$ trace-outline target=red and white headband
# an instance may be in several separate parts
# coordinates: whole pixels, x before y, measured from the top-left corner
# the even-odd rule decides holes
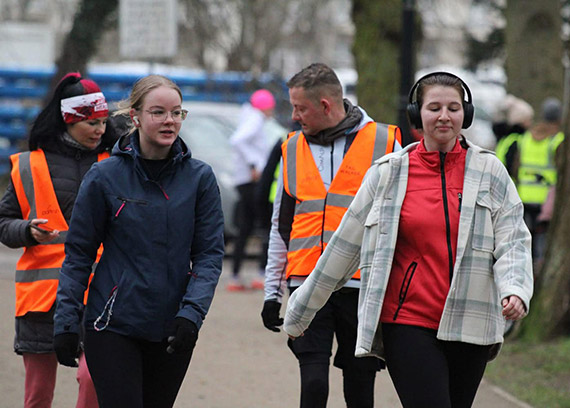
[[[94,119],[102,117],[108,116],[108,106],[102,92],[97,92],[88,94],[67,98],[61,100],[61,111],[63,119],[66,124],[76,123],[81,121]]]

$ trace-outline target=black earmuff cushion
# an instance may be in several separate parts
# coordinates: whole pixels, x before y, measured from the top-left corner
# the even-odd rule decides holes
[[[462,127],[464,129],[466,129],[471,126],[472,123],[474,118],[474,111],[475,109],[473,104],[469,102],[464,101],[463,105],[464,111],[464,119]]]
[[[414,128],[418,129],[422,129],[422,124],[419,106],[417,102],[412,102],[407,104],[407,111],[408,119],[410,123]]]

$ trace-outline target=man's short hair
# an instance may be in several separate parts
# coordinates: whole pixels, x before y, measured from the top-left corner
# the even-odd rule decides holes
[[[342,104],[343,94],[342,86],[334,70],[325,64],[321,63],[313,63],[294,75],[287,83],[288,89],[300,87],[304,89],[308,97],[316,101],[320,99],[321,96],[325,95],[337,100]]]

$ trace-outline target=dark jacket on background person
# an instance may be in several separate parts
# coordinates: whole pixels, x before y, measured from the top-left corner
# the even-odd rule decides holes
[[[76,203],[66,243],[66,258],[61,271],[55,317],[55,334],[79,333],[81,301],[98,246],[103,243],[104,251],[91,284],[85,315],[86,330],[93,330],[94,326],[123,335],[153,341],[160,341],[172,334],[174,317],[184,317],[200,327],[208,311],[221,271],[224,250],[223,237],[223,217],[218,186],[211,167],[200,161],[192,158],[189,150],[179,137],[175,142],[169,159],[154,180],[147,176],[140,153],[138,132],[120,139],[113,149],[112,157],[93,166],[86,175]]]
[[[270,225],[276,186],[278,173],[278,168],[281,158],[281,145],[284,140],[279,138],[272,148],[258,183],[256,199],[263,218]]]
[[[104,137],[101,144],[95,150],[83,150],[65,140],[63,136],[40,147],[44,152],[57,201],[65,221],[69,223],[77,193],[83,177],[93,163],[97,161],[100,153],[110,149],[115,140]],[[48,312],[29,312],[24,316],[16,318],[16,334],[14,348],[17,353],[29,352],[38,353],[53,352],[53,316],[54,306]],[[0,202],[0,241],[10,248],[31,247],[39,244],[32,237],[29,226],[30,220],[24,219],[12,180],[10,180],[5,193]]]

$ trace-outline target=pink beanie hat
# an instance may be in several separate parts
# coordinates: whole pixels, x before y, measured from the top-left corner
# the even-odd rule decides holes
[[[252,106],[260,110],[264,110],[273,109],[275,106],[275,100],[271,92],[265,89],[261,89],[256,91],[251,95],[250,102]]]

